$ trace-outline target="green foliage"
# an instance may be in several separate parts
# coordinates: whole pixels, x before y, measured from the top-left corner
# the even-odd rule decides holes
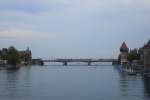
[[[140,60],[140,55],[139,50],[135,49],[132,50],[131,49],[128,55],[128,61],[132,62],[134,60]]]
[[[140,47],[142,48],[139,48],[138,52],[141,56],[142,55],[144,54],[144,47]]]
[[[18,63],[19,59],[19,55],[17,49],[14,47],[9,47],[7,53],[7,60],[8,64],[16,65]]]
[[[32,57],[31,56],[31,52],[28,48],[27,51],[20,52],[14,47],[12,46],[8,48],[2,48],[4,49],[0,50],[0,59],[5,60],[7,60],[7,64],[15,65],[20,63],[22,61],[26,62],[27,64],[30,60],[31,62]]]

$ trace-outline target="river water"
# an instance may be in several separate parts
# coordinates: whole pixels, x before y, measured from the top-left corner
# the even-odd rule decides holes
[[[50,65],[52,66],[39,66],[21,67],[20,69],[16,70],[0,70],[0,100],[150,100],[150,80],[144,80],[141,75],[133,76],[129,76],[125,74],[119,72],[115,67],[103,65],[101,66],[54,66]]]

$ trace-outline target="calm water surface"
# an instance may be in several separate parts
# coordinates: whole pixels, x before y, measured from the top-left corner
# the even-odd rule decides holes
[[[117,69],[112,66],[33,66],[29,67],[23,67],[17,70],[0,70],[0,100],[150,100],[150,82],[149,80],[145,80],[140,76],[142,75],[134,76],[129,76],[118,72]]]

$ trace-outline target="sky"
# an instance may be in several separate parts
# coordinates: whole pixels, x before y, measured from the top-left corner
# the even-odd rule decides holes
[[[58,58],[117,58],[119,53],[119,49],[123,41],[125,41],[129,48],[137,48],[143,46],[150,38],[150,0],[0,0],[0,48],[15,46],[19,50],[24,50],[28,47],[32,50],[33,58],[43,58],[47,59]]]

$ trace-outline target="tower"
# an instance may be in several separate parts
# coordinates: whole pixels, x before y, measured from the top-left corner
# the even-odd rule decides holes
[[[128,62],[128,55],[129,49],[124,41],[120,48],[120,62],[123,66],[123,64],[127,64]]]
[[[31,61],[32,57],[32,53],[30,49],[28,48],[30,47],[27,47],[26,52],[26,61]]]
[[[150,70],[150,39],[144,47],[144,69],[149,70]]]

